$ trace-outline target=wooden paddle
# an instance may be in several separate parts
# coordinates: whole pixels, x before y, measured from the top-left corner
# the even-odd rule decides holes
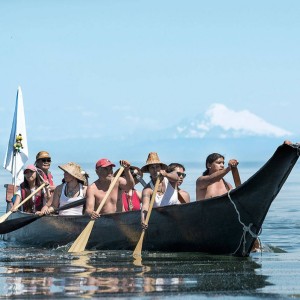
[[[235,185],[235,187],[237,187],[241,185],[241,180],[239,174],[239,172],[237,167],[232,167],[231,169],[233,178]]]
[[[15,209],[17,209],[30,199],[46,185],[46,183],[44,183],[39,187],[27,197],[16,206]],[[8,212],[1,217],[0,218],[0,223],[4,222],[10,215],[11,213],[12,215],[12,211],[10,211]]]
[[[0,234],[5,234],[14,231],[23,227],[35,221],[44,216],[45,216],[45,214],[41,215],[35,214],[31,215],[14,219],[8,220],[0,224]],[[54,210],[54,213],[57,212],[69,209],[78,206],[85,204],[86,198],[84,198],[67,204]]]
[[[84,251],[86,246],[93,227],[95,220],[91,220],[87,225],[85,228],[72,245],[68,251],[69,252],[80,252]],[[116,183],[124,170],[125,169],[122,165],[119,170],[114,179],[110,185],[109,188],[101,202],[96,211],[99,214],[109,196],[113,189]]]
[[[153,193],[150,201],[148,210],[145,221],[145,225],[149,225],[148,224],[153,206],[155,198],[160,182],[160,175],[159,175],[156,180],[156,181]],[[139,240],[137,244],[133,253],[133,256],[134,258],[141,257],[141,253],[142,249],[143,241],[145,233],[145,229],[143,229]]]

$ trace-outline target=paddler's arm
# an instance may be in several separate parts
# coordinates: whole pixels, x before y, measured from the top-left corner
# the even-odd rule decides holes
[[[100,214],[97,214],[95,210],[95,195],[93,185],[95,184],[93,184],[87,187],[86,196],[86,206],[85,215],[86,215],[90,216],[93,220],[98,218],[99,216],[100,218]]]
[[[125,178],[120,177],[119,180],[119,185],[122,190],[124,190],[128,191],[132,189],[133,189],[135,184],[134,179],[130,171],[130,164],[129,162],[125,160],[121,160],[120,163],[120,165],[124,167],[124,174]]]
[[[160,170],[160,172],[159,172],[162,176],[167,178],[169,180],[167,181],[173,182],[177,182],[179,179],[178,175],[176,171],[169,172],[169,173],[165,170]]]
[[[44,194],[46,199],[46,204],[42,207],[41,211],[37,211],[36,214],[41,215],[46,214],[50,214],[52,212],[51,207],[53,199],[53,197],[51,193],[51,189],[49,183],[47,182],[44,190]]]
[[[141,224],[143,229],[147,229],[148,226],[145,223],[146,216],[148,211],[151,197],[153,193],[153,191],[151,188],[147,187],[148,188],[144,188],[142,192],[142,200],[141,217]]]
[[[51,195],[51,202],[49,201],[46,206],[49,208],[47,210],[44,206],[43,209],[41,211],[41,213],[50,214],[48,213],[52,213],[56,210],[55,209],[59,208],[60,200],[60,198],[62,190],[63,184],[57,186],[54,191],[53,195]]]

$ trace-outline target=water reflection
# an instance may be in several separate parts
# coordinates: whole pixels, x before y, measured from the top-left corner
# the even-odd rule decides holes
[[[12,296],[20,295],[33,297],[46,296],[70,296],[75,295],[87,297],[113,295],[118,296],[123,295],[134,296],[170,294],[174,293],[225,292],[234,293],[246,290],[250,293],[267,286],[266,277],[259,273],[260,265],[250,258],[237,258],[225,256],[212,256],[190,253],[179,253],[171,254],[155,253],[143,255],[143,261],[141,265],[135,265],[130,252],[121,251],[93,252],[85,252],[79,255],[66,253],[66,249],[33,251],[22,255],[23,249],[13,249],[18,255],[1,255],[0,265],[1,295]]]

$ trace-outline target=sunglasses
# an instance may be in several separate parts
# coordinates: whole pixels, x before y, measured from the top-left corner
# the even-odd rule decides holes
[[[51,158],[45,158],[40,160],[45,163],[45,162],[49,162],[50,163],[51,162]]]
[[[182,176],[184,179],[186,177],[186,173],[178,172],[177,173],[177,174],[180,178]]]

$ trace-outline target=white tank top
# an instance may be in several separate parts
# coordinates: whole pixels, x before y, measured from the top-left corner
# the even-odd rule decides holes
[[[155,200],[153,206],[153,207],[168,206],[166,205],[180,204],[180,202],[178,199],[178,191],[172,187],[172,186],[166,177],[165,176],[163,180],[166,187],[166,190],[164,194],[160,195],[159,196],[157,192],[156,195]],[[154,186],[151,180],[150,185],[153,190],[154,188]]]
[[[63,186],[60,198],[60,207],[62,207],[62,206],[84,198],[83,191],[83,186],[80,182],[79,185],[79,195],[76,197],[72,198],[68,198],[65,194],[65,189],[67,185],[68,184],[64,183]],[[61,211],[59,211],[59,215],[82,215],[83,209],[83,205],[81,205],[76,207]]]

